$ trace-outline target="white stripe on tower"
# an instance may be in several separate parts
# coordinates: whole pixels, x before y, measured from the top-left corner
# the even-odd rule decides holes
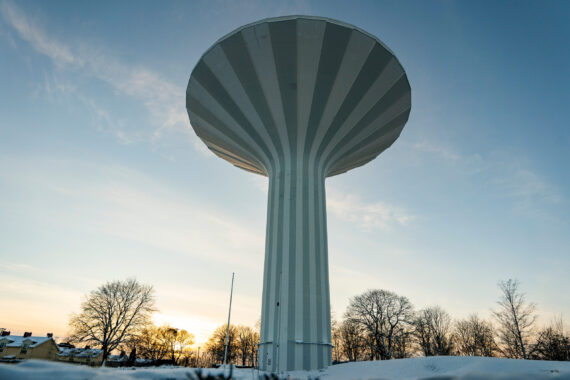
[[[325,175],[321,173],[320,175],[322,179],[319,184],[321,197],[320,202],[320,214],[321,218],[320,231],[320,240],[323,247],[323,252],[321,263],[321,272],[323,288],[323,296],[324,311],[325,315],[322,336],[322,343],[327,344],[322,346],[323,364],[325,366],[330,364],[329,358],[332,346],[327,345],[331,344],[330,301],[330,288],[328,274],[328,245],[326,225],[326,204],[325,181]]]
[[[296,265],[297,271],[296,284],[296,298],[295,341],[305,342],[309,341],[309,329],[305,329],[305,320],[309,314],[305,307],[305,292],[310,285],[305,282],[304,273],[308,268],[304,269],[305,257],[309,252],[304,252],[304,240],[307,235],[308,221],[304,219],[304,212],[305,202],[303,196],[308,179],[303,177],[303,170],[307,164],[299,153],[303,152],[317,73],[325,26],[325,22],[311,22],[307,20],[298,20],[297,25],[297,59],[298,63],[297,82],[298,93],[297,104],[297,148],[298,156],[296,174],[297,183],[296,248]],[[306,344],[295,343],[295,369],[303,369]]]
[[[278,297],[278,304],[276,308],[276,314],[278,326],[277,345],[278,350],[277,365],[279,370],[287,369],[287,359],[288,349],[287,344],[288,312],[288,282],[290,274],[288,270],[289,258],[291,253],[288,249],[289,245],[289,237],[288,235],[291,198],[290,196],[292,183],[291,178],[290,168],[286,166],[284,171],[280,172],[279,178],[283,185],[279,199],[282,218],[282,223],[278,232],[280,234],[281,248],[277,253],[280,258],[280,269],[281,275],[275,280],[280,282],[280,289]]]

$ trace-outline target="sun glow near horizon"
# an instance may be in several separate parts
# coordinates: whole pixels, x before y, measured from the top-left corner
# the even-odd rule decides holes
[[[169,325],[178,329],[184,329],[195,336],[193,347],[197,347],[206,343],[210,336],[219,325],[218,323],[193,316],[178,314],[167,314],[158,312],[153,314],[152,318],[153,322],[156,326]]]

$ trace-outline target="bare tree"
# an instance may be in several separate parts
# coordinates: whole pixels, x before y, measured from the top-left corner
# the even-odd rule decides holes
[[[344,317],[358,324],[365,330],[369,340],[369,345],[371,353],[371,357],[375,359],[390,359],[394,356],[395,340],[399,333],[405,330],[412,321],[413,317],[413,309],[412,305],[407,298],[386,290],[369,290],[363,294],[355,297],[351,300]]]
[[[88,343],[102,348],[104,362],[110,353],[121,344],[130,340],[141,331],[143,327],[149,323],[151,314],[155,311],[154,304],[153,287],[149,285],[142,285],[134,279],[129,280],[108,282],[86,296],[81,305],[80,313],[72,315],[69,323],[72,333],[70,337],[70,341]]]
[[[419,311],[414,321],[414,334],[421,349],[425,356],[431,356],[450,355],[452,350],[451,329],[451,318],[449,314],[439,306],[433,306]]]
[[[191,354],[190,348],[194,343],[194,335],[182,329],[177,329],[167,324],[159,327],[152,325],[147,326],[135,340],[136,347],[140,356],[150,359],[154,362],[161,360],[170,360],[173,364],[180,363],[180,358],[187,357]]]
[[[236,331],[236,343],[237,355],[241,360],[241,364],[244,366],[248,364],[254,366],[257,353],[257,346],[259,342],[259,334],[252,328],[248,326],[237,326]]]
[[[454,328],[453,337],[456,353],[463,356],[481,356],[490,357],[494,356],[498,349],[494,339],[495,333],[493,326],[488,322],[479,318],[475,313],[466,319],[457,321]]]
[[[225,343],[226,337],[227,325],[222,325],[217,328],[210,337],[205,346],[206,351],[210,353],[213,361],[218,363],[222,363],[224,358]],[[227,356],[228,363],[234,362],[238,351],[237,338],[237,327],[234,325],[230,325]]]
[[[397,329],[394,333],[393,344],[392,357],[396,359],[401,359],[410,357],[411,353],[410,349],[413,344],[413,332],[411,324],[406,324],[406,325]]]
[[[544,360],[565,361],[570,361],[570,336],[565,332],[562,318],[553,321],[549,326],[542,329],[538,332],[536,342],[529,356],[534,359]]]
[[[340,325],[338,321],[332,316],[333,313],[331,313],[331,326],[332,359],[333,363],[338,363],[342,361],[342,338],[340,332]]]
[[[536,318],[535,312],[536,305],[525,300],[525,294],[519,290],[519,281],[510,279],[497,284],[502,293],[498,302],[499,309],[493,312],[499,326],[498,331],[498,336],[502,345],[501,349],[506,357],[527,359],[529,340]]]
[[[336,329],[337,342],[339,353],[339,357],[343,357],[350,361],[356,361],[361,359],[366,347],[366,341],[362,327],[357,323],[350,319],[346,319],[341,323],[340,323]]]
[[[168,325],[166,325],[159,328],[162,332],[161,336],[166,347],[168,356],[172,363],[177,364],[183,356],[187,356],[190,354],[189,349],[194,343],[194,335],[183,329],[174,328]]]
[[[137,352],[139,356],[156,362],[159,360],[163,360],[167,355],[169,349],[165,335],[166,332],[164,328],[159,328],[153,324],[144,328],[135,341]]]

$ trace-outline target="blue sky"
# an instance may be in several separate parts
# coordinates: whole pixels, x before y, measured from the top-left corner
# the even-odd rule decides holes
[[[340,319],[350,298],[370,288],[386,288],[408,297],[419,308],[438,303],[457,318],[476,312],[487,318],[498,297],[497,281],[517,277],[529,300],[537,302],[543,323],[559,313],[570,320],[570,133],[567,122],[570,97],[570,5],[564,1],[400,2],[350,2],[330,1],[268,2],[248,1],[141,2],[0,1],[0,289],[2,308],[0,326],[17,331],[52,332],[64,336],[69,314],[78,310],[82,295],[104,282],[133,276],[156,287],[159,311],[157,323],[167,322],[194,332],[200,341],[225,320],[231,272],[236,271],[234,322],[252,325],[259,319],[264,251],[267,179],[237,169],[207,151],[190,127],[185,109],[185,89],[191,70],[201,55],[215,40],[239,26],[266,17],[290,14],[308,14],[335,18],[358,26],[380,38],[394,51],[407,73],[412,89],[412,114],[398,141],[369,165],[327,180],[329,251],[332,310]]]

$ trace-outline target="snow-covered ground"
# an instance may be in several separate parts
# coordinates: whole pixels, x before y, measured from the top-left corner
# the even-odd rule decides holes
[[[483,380],[488,379],[513,380],[570,379],[570,362],[529,361],[495,358],[465,357],[431,357],[383,361],[348,363],[332,366],[324,370],[307,372],[298,371],[280,375],[279,378],[311,379],[320,378],[324,380],[349,379],[380,379],[409,380],[413,379],[436,380]],[[154,368],[92,368],[62,363],[30,360],[16,365],[0,364],[0,380],[34,380],[38,379],[53,380],[64,380],[87,379],[91,380],[114,379],[135,379],[180,380],[192,379],[191,373],[192,369],[168,367]],[[249,369],[234,370],[234,379],[256,379],[264,373]],[[212,374],[219,374],[221,370],[208,369],[203,371]]]

